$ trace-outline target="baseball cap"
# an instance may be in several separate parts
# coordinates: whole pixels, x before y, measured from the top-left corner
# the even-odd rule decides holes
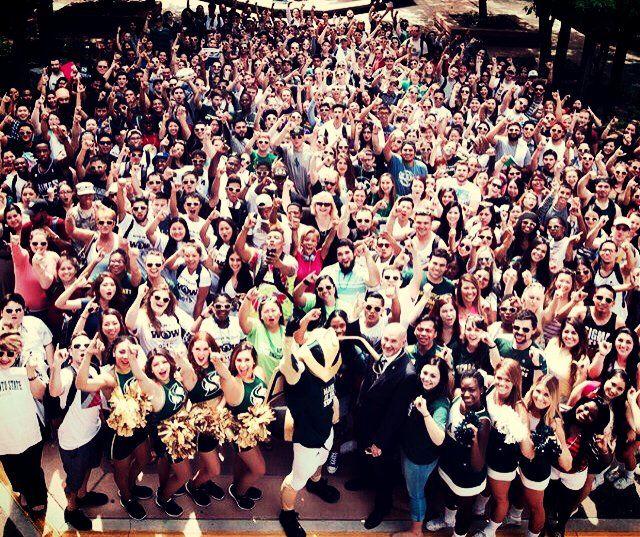
[[[271,207],[273,204],[273,202],[270,196],[266,194],[261,194],[256,197],[256,204],[259,208],[265,206]]]
[[[620,216],[614,219],[613,226],[615,227],[619,225],[625,225],[631,228],[631,221],[628,217]]]
[[[87,195],[95,195],[95,188],[93,184],[89,182],[81,182],[76,185],[76,192],[78,196]]]
[[[42,199],[36,199],[29,204],[29,210],[32,216],[44,211],[45,213],[48,209],[48,204],[46,200]]]
[[[169,156],[170,155],[166,152],[160,152],[155,155],[153,159],[153,162],[156,162],[158,160],[168,160]]]
[[[531,78],[535,78],[539,76],[538,73],[538,71],[534,69],[533,69],[528,72],[528,77]]]

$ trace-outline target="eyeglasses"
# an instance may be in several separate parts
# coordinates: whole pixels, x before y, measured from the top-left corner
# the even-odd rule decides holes
[[[374,306],[370,304],[365,305],[365,307],[366,311],[374,311],[379,312],[383,309],[379,306]]]
[[[76,343],[72,345],[72,348],[77,350],[80,349],[85,349],[89,348],[90,344],[91,343],[86,343],[82,344],[78,343]]]
[[[47,246],[48,243],[45,241],[32,241],[31,244],[33,246]]]
[[[610,304],[614,302],[614,299],[610,297],[605,297],[601,295],[595,295],[594,298],[596,300]]]
[[[146,265],[149,268],[160,268],[162,265],[162,263],[158,262],[155,263],[151,262],[147,262]]]
[[[527,334],[531,332],[531,328],[516,325],[513,326],[513,331],[516,332],[520,332],[526,334]]]
[[[21,307],[17,308],[5,308],[5,310],[4,310],[7,314],[20,313],[23,311],[23,308]]]
[[[109,225],[113,225],[115,221],[111,220],[100,220],[96,223],[101,226]]]
[[[164,303],[165,304],[169,303],[170,299],[167,297],[155,296],[153,297],[156,302]]]

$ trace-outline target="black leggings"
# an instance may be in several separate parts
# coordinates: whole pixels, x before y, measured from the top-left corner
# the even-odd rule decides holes
[[[473,507],[477,496],[466,497],[458,496],[446,486],[447,490],[445,500],[445,506],[449,509],[456,510],[455,528],[455,533],[459,535],[466,535],[470,530],[473,514]]]
[[[0,455],[0,461],[8,477],[14,491],[18,492],[24,496],[27,506],[30,508],[47,505],[47,490],[41,462],[43,447],[42,441],[27,449],[22,453],[14,455]]]
[[[544,500],[547,524],[556,522],[559,528],[564,529],[571,515],[577,506],[580,496],[581,490],[571,490],[564,486],[560,480],[551,480],[545,493]]]

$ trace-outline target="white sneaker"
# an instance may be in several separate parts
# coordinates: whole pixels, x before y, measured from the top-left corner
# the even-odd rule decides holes
[[[513,515],[509,514],[505,517],[505,518],[502,524],[502,526],[519,526],[522,524],[522,520],[521,516],[517,517]]]
[[[426,530],[432,532],[439,531],[445,529],[452,528],[454,524],[449,524],[444,517],[442,517],[428,521],[425,525]]]
[[[635,484],[634,474],[625,473],[624,475],[617,480],[614,484],[615,489],[619,490],[623,490]]]
[[[616,465],[611,467],[605,471],[604,476],[607,481],[612,482],[612,483],[617,481],[621,476],[621,467]]]

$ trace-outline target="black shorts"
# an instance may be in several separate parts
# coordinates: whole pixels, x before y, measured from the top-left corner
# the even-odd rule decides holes
[[[131,437],[120,436],[114,433],[110,445],[109,455],[112,460],[119,461],[126,459],[132,455],[137,447],[148,439],[148,433],[146,429],[136,429]]]
[[[219,447],[219,442],[217,438],[213,435],[203,433],[199,433],[197,439],[197,448],[198,452],[204,453],[208,453],[213,451]]]
[[[166,446],[157,433],[157,428],[154,428],[151,433],[150,436],[153,448],[158,458],[166,458],[171,464],[175,463],[179,463],[185,460],[181,458],[173,459],[169,454]]]
[[[102,456],[101,435],[99,431],[94,438],[86,444],[74,450],[69,450],[59,449],[61,459],[66,476],[65,493],[75,493],[80,489],[88,473],[93,469],[99,467]]]

